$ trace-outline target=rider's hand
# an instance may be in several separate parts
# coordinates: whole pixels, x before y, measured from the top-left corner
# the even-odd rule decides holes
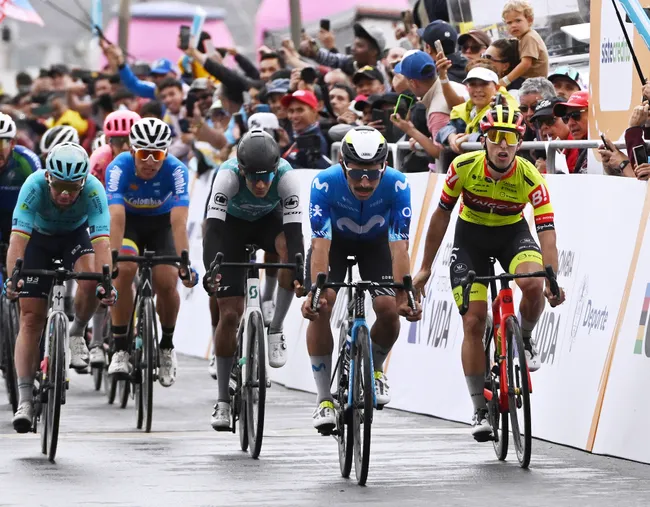
[[[179,269],[179,276],[181,279],[184,286],[188,288],[192,288],[198,284],[199,276],[197,271],[192,267],[190,267],[190,275],[188,280],[186,272],[183,268]]]
[[[297,280],[294,280],[294,292],[296,296],[296,297],[300,298],[306,295],[306,290],[304,286],[300,284]]]
[[[14,290],[12,285],[13,285],[10,279],[6,279],[3,287],[2,294],[6,296],[10,300],[16,300],[18,297],[21,289],[23,288],[24,282],[22,279],[18,281],[17,286],[17,291]]]
[[[313,292],[310,292],[302,306],[302,314],[304,318],[313,321],[319,316],[318,309],[314,312],[311,307],[312,300],[313,296]],[[327,300],[324,296],[319,301],[319,308],[327,307]]]
[[[113,306],[117,302],[118,298],[118,292],[116,288],[112,286],[111,295],[107,296],[103,286],[98,285],[96,289],[96,295],[100,300],[103,305],[108,306]]]
[[[397,310],[399,315],[406,318],[407,321],[411,322],[415,322],[420,320],[422,316],[422,309],[420,304],[416,300],[415,307],[415,312],[409,307],[408,302],[404,297],[403,300],[398,300],[398,306]]]
[[[560,295],[559,297],[554,296],[551,291],[549,285],[547,284],[544,290],[544,295],[548,301],[551,307],[553,308],[561,304],[566,300],[566,296],[565,292],[563,288],[559,287]]]
[[[222,275],[218,273],[213,281],[207,274],[204,276],[203,283],[204,290],[208,293],[209,296],[214,296],[218,290],[220,282]]]
[[[419,302],[422,296],[426,297],[425,293],[424,288],[428,281],[431,275],[431,270],[429,269],[425,270],[421,269],[413,279],[413,287],[416,299]]]

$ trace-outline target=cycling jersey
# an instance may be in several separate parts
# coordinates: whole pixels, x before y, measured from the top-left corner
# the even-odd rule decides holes
[[[387,167],[377,188],[369,199],[362,201],[357,199],[351,192],[342,166],[338,164],[318,173],[312,182],[309,212],[313,238],[332,239],[333,233],[349,239],[371,239],[386,234],[391,242],[409,239],[410,219],[412,214],[410,188],[404,174],[390,167]]]
[[[105,186],[105,177],[107,168],[114,158],[112,148],[109,144],[100,147],[91,154],[90,159],[90,172]]]
[[[148,216],[159,215],[169,213],[175,206],[189,206],[188,179],[188,169],[182,162],[175,157],[168,154],[157,174],[149,180],[141,179],[136,175],[135,162],[133,156],[129,151],[117,156],[109,165],[106,171],[106,190],[109,205],[118,204],[124,205],[127,213]]]
[[[523,219],[523,210],[528,202],[533,206],[536,227],[538,232],[554,228],[554,215],[547,186],[544,179],[534,165],[517,155],[513,168],[499,180],[494,180],[488,171],[485,151],[477,151],[458,156],[449,167],[439,206],[448,211],[452,211],[461,193],[463,197],[459,215],[461,219],[471,223],[493,227],[513,224]]]
[[[12,232],[17,233],[29,238],[34,230],[44,235],[59,235],[71,232],[83,226],[87,222],[90,239],[94,240],[104,237],[109,237],[110,232],[108,207],[105,190],[99,181],[92,175],[88,176],[84,187],[76,201],[71,205],[64,209],[57,207],[51,197],[45,171],[38,171],[28,177],[21,189],[13,216]]]

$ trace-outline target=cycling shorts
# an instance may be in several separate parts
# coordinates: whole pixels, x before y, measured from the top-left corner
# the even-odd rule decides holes
[[[275,245],[276,239],[283,231],[283,220],[281,214],[274,211],[254,221],[243,220],[227,213],[225,224],[224,235],[224,262],[247,262],[246,245],[252,244],[268,253],[277,253]],[[217,294],[217,298],[245,296],[246,270],[239,268],[224,268],[220,270],[221,277]]]
[[[462,302],[462,291],[460,283],[470,269],[475,271],[478,276],[489,276],[490,258],[496,258],[506,272],[514,274],[518,266],[525,262],[534,262],[542,265],[542,257],[540,249],[532,236],[527,222],[523,219],[515,224],[491,227],[467,222],[459,218],[456,225],[454,243],[450,260],[450,279],[455,301],[459,307]],[[481,283],[474,283],[471,288],[470,301],[487,301],[487,284]]]
[[[142,255],[145,250],[154,251],[157,256],[174,256],[178,253],[176,253],[169,213],[160,215],[145,216],[126,213],[124,239],[123,239],[121,255]]]
[[[358,240],[343,238],[334,232],[332,237],[329,254],[329,267],[328,282],[342,282],[346,280],[348,261],[348,256],[355,256],[357,261],[360,276],[362,280],[376,282],[393,282],[392,258],[387,233],[381,236],[370,239]],[[395,296],[395,290],[388,288],[374,288],[369,291],[373,299],[379,296]],[[311,247],[307,255],[305,287],[310,288],[312,283],[311,268]]]
[[[62,260],[64,269],[72,270],[78,259],[85,255],[93,254],[94,250],[89,236],[86,223],[72,232],[55,235],[45,235],[33,230],[27,245],[24,256],[24,269],[39,269],[48,270],[53,269],[53,259]],[[52,285],[53,278],[41,276],[25,276],[23,288],[18,296],[22,298],[42,298],[47,299]]]

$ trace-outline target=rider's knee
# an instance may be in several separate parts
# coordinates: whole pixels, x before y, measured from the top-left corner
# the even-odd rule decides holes
[[[288,250],[284,234],[280,234],[276,239],[275,243],[276,251],[281,260],[285,261],[288,260]]]
[[[40,333],[45,323],[47,316],[45,312],[40,311],[33,309],[25,307],[21,308],[20,321],[20,327],[31,333]]]
[[[526,279],[519,279],[518,284],[522,292],[524,297],[528,298],[541,297],[542,293],[543,293],[544,281],[542,278],[528,278]]]
[[[482,339],[485,330],[487,314],[469,313],[464,316],[463,321],[464,335],[466,339],[470,339],[474,338],[478,339]]]
[[[397,312],[397,308],[395,298],[386,296],[378,296],[373,302],[373,306],[377,319],[385,323],[392,323],[400,321]]]
[[[77,292],[80,296],[85,298],[89,297],[94,294],[97,286],[97,281],[81,280],[76,281],[78,285]]]
[[[119,273],[115,283],[131,284],[135,276],[137,269],[137,264],[130,262],[122,262],[118,264]]]
[[[223,325],[228,328],[237,328],[240,320],[243,313],[244,302],[242,297],[240,302],[232,302],[226,305],[220,305],[219,310],[219,323]]]

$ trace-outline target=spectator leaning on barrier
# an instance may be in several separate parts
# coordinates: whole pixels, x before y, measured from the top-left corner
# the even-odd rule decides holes
[[[457,51],[457,43],[458,35],[456,31],[450,24],[440,20],[428,24],[424,29],[417,30],[424,44],[424,51],[430,55],[435,61],[437,66],[440,67],[439,62],[443,55],[438,55],[435,46],[435,42],[439,39],[443,47],[444,56],[450,63],[447,69],[448,78],[454,82],[462,83],[467,75],[466,68],[468,60]]]
[[[548,79],[554,86],[556,95],[567,101],[573,93],[580,91],[584,89],[579,72],[574,68],[567,66],[557,67],[548,77]]]
[[[567,125],[574,140],[588,140],[588,122],[589,92],[585,91],[581,91],[573,94],[567,102],[556,104],[553,110],[555,115],[561,118]],[[573,168],[569,167],[570,173],[586,173],[587,167],[588,149],[580,149],[577,160]]]
[[[308,90],[299,90],[283,97],[282,104],[286,109],[293,128],[294,140],[289,149],[284,152],[283,157],[295,168],[304,168],[321,169],[329,167],[329,160],[325,158],[327,151],[327,142],[322,133],[319,124],[318,101],[314,93]]]
[[[489,60],[495,66],[498,75],[501,80],[506,76],[511,73],[514,68],[519,64],[520,60],[517,39],[503,39],[494,40],[481,57]],[[506,86],[506,90],[519,90],[526,78],[519,77]]]
[[[471,30],[468,32],[458,37],[457,43],[461,54],[469,61],[478,59],[485,52],[492,42],[490,36],[485,32],[481,30]]]
[[[522,114],[527,125],[526,133],[523,138],[524,142],[528,141],[541,140],[539,133],[531,121],[531,119],[535,112],[538,104],[541,100],[554,98],[555,92],[553,85],[545,78],[538,77],[525,80],[521,87],[518,91],[520,104],[519,109]],[[538,157],[532,156],[529,152],[525,151],[520,154],[535,164]]]
[[[567,125],[558,117],[554,113],[554,108],[556,104],[563,103],[564,99],[557,97],[553,97],[549,99],[543,99],[538,102],[535,112],[532,116],[529,121],[538,133],[541,140],[563,140],[561,141],[574,140]],[[568,148],[561,151],[565,157],[567,169],[571,172],[570,168],[574,168],[579,154],[579,150],[574,148]],[[547,172],[546,169],[546,160],[542,158],[538,158],[535,163],[539,171],[543,173]],[[556,172],[560,172],[562,169],[556,161]]]

